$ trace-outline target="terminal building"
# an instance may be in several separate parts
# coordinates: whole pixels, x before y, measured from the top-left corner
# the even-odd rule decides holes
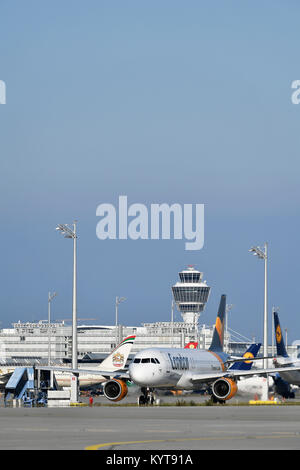
[[[48,324],[43,321],[35,323],[14,323],[11,329],[0,330],[0,363],[31,364],[35,362],[47,363],[49,338],[48,333]],[[183,347],[190,341],[195,341],[195,333],[183,322],[166,322],[146,323],[141,326],[118,326],[118,337],[123,338],[130,335],[137,335],[132,350],[133,355],[141,349],[153,347]],[[85,362],[85,359],[102,358],[111,352],[116,344],[116,327],[99,325],[81,325],[77,327],[78,360]],[[72,327],[63,323],[52,323],[50,341],[51,346],[50,351],[51,362],[55,363],[62,362],[70,362],[72,354]],[[209,347],[211,341],[213,328],[202,325],[198,331],[199,347]]]
[[[203,273],[189,266],[187,270],[179,272],[179,281],[172,286],[172,291],[175,305],[182,316],[182,321],[174,321],[172,316],[171,321],[167,322],[144,323],[139,326],[126,326],[118,325],[117,330],[115,326],[105,325],[78,325],[77,330],[78,356],[79,362],[99,361],[113,350],[116,345],[116,337],[120,341],[128,335],[137,335],[133,346],[132,355],[143,349],[153,347],[183,347],[191,341],[197,341],[199,348],[210,348],[213,332],[213,326],[199,324],[200,315],[204,311],[211,289],[203,279]],[[51,323],[50,328],[47,321],[32,322],[19,322],[12,324],[12,328],[0,330],[0,364],[10,363],[21,364],[46,363],[48,362],[55,363],[70,362],[72,355],[72,326],[67,324],[63,321]],[[236,354],[244,352],[251,340],[243,338],[238,341],[233,341],[231,335],[225,330],[224,347],[227,352]]]

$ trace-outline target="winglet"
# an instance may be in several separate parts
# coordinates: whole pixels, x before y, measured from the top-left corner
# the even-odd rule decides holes
[[[222,295],[221,298],[219,306],[218,314],[216,320],[213,336],[211,344],[209,348],[209,351],[223,352],[224,338],[224,327],[225,321],[226,299],[226,295]]]

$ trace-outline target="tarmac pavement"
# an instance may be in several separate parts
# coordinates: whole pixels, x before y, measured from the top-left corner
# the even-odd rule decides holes
[[[15,450],[28,449],[39,450],[131,450],[157,450],[166,449],[170,450],[239,449],[300,449],[300,406],[273,405],[269,406],[156,406],[152,407],[116,406],[71,407],[65,408],[8,408],[0,407],[0,450]]]

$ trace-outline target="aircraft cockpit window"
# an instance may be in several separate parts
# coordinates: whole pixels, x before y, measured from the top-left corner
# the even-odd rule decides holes
[[[137,364],[140,363],[147,363],[160,364],[159,360],[156,358],[135,358],[133,361],[133,363]]]

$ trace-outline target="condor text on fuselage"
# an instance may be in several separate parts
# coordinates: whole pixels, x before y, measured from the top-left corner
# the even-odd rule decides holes
[[[175,356],[171,356],[170,352],[169,354],[168,352],[169,361],[170,359],[171,366],[173,370],[188,370],[189,368],[189,361],[187,357],[184,357],[179,354],[180,355]]]

